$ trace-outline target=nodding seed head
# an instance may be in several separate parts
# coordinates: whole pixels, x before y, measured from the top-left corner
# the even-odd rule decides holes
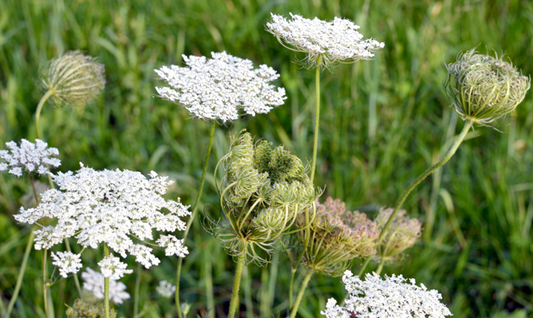
[[[459,55],[456,62],[447,65],[448,75],[444,83],[445,90],[452,104],[464,120],[468,120],[480,124],[486,124],[510,113],[521,103],[530,87],[530,78],[522,75],[510,62],[503,61],[503,55],[494,57],[478,53],[473,49]]]
[[[60,57],[47,62],[41,68],[40,82],[44,90],[52,92],[52,98],[56,104],[60,104],[64,103],[76,105],[84,105],[94,99],[99,92],[104,88],[105,83],[104,74],[105,72],[104,65],[97,63],[95,58],[83,54],[79,51],[69,51]]]

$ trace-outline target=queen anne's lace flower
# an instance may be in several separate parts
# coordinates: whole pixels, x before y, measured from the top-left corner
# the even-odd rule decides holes
[[[118,280],[124,276],[124,274],[129,274],[133,271],[126,269],[128,264],[121,262],[119,258],[112,255],[103,258],[98,264],[104,277],[108,277],[112,279]]]
[[[178,239],[175,237],[171,235],[161,235],[159,239],[155,242],[161,247],[165,247],[165,255],[168,256],[176,255],[180,257],[185,257],[185,255],[189,253],[188,252],[187,248],[183,245],[183,239]]]
[[[90,268],[86,268],[86,271],[81,274],[82,279],[84,280],[83,287],[86,290],[90,291],[96,298],[100,299],[104,299],[104,281],[105,277],[100,273],[95,271]],[[117,304],[122,304],[124,299],[125,300],[130,298],[130,294],[126,292],[126,285],[113,279],[109,279],[109,299]]]
[[[159,282],[159,286],[156,289],[156,290],[162,297],[169,298],[174,294],[176,290],[176,286],[173,285],[169,282],[165,280]]]
[[[346,271],[342,279],[349,294],[349,296],[343,307],[339,306],[334,299],[329,299],[325,310],[320,313],[329,318],[349,318],[353,317],[362,318],[441,318],[452,315],[448,308],[440,302],[441,296],[437,290],[428,290],[422,283],[419,288],[414,279],[410,279],[408,284],[402,275],[393,275],[382,280],[380,276],[375,273],[366,275],[365,281],[360,280],[357,276],[354,277],[350,271]]]
[[[57,219],[57,224],[44,227],[36,232],[36,249],[49,248],[61,242],[64,238],[75,237],[79,245],[96,249],[103,243],[124,258],[130,255],[136,256],[136,260],[147,268],[160,262],[152,253],[152,249],[134,242],[132,238],[141,241],[154,239],[153,230],[161,232],[172,232],[185,229],[185,223],[179,218],[191,214],[179,201],[166,200],[162,197],[171,183],[167,177],[159,176],[152,171],[148,180],[142,173],[125,170],[111,170],[96,171],[82,166],[75,174],[71,171],[52,176],[59,189],[51,189],[42,194],[41,203],[35,208],[29,209],[21,208],[20,213],[14,217],[17,221],[32,224],[43,218]],[[126,264],[120,263],[118,257],[110,256],[100,263],[104,276],[119,279],[125,271]],[[187,247],[181,247],[185,252]],[[187,254],[183,252],[179,256]]]
[[[267,113],[274,107],[282,105],[285,99],[285,88],[276,88],[268,82],[276,80],[280,77],[275,70],[265,65],[261,65],[258,69],[254,69],[252,61],[232,56],[224,52],[219,53],[212,53],[212,58],[193,56],[183,56],[187,67],[181,67],[174,65],[169,67],[165,66],[155,71],[163,80],[167,81],[170,87],[156,87],[159,96],[184,106],[192,116],[207,120],[220,120],[224,122],[239,119],[238,109],[242,109],[248,114],[254,116],[258,113]]]
[[[326,66],[336,61],[346,61],[350,62],[369,59],[374,56],[373,51],[384,47],[384,43],[371,39],[363,40],[363,35],[357,31],[360,27],[356,25],[350,20],[336,17],[333,21],[329,22],[315,18],[311,20],[291,13],[292,20],[289,20],[280,15],[272,14],[272,22],[266,24],[268,32],[272,33],[283,45],[291,50],[308,53],[308,59],[310,63],[319,66]]]
[[[52,251],[51,256],[53,260],[52,264],[58,267],[61,276],[65,278],[67,277],[69,273],[74,273],[78,272],[81,267],[82,269],[81,259],[79,254],[75,254],[71,252],[59,252],[55,253]]]
[[[4,159],[7,163],[0,163],[0,171],[5,171],[9,169],[9,173],[19,177],[22,176],[23,172],[34,173],[42,175],[47,173],[49,167],[55,168],[59,167],[61,163],[59,159],[51,157],[59,155],[58,149],[52,147],[48,148],[48,144],[38,139],[35,140],[35,144],[25,139],[21,139],[20,147],[13,141],[7,142],[6,147],[11,151],[4,150],[0,150],[0,158]]]

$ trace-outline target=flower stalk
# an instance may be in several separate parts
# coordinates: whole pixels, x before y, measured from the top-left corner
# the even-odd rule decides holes
[[[193,210],[191,215],[187,223],[183,238],[183,244],[185,244],[186,239],[197,213],[204,186],[207,169],[213,142],[216,125],[216,121],[213,120],[211,126],[207,151],[204,162],[203,170],[199,190]],[[180,286],[180,281],[183,258],[178,259],[178,264],[176,274],[176,289],[175,296],[176,308],[178,313],[178,317],[181,318],[183,317],[181,310],[179,295]]]
[[[105,314],[105,318],[109,318],[110,316],[109,294],[109,282],[110,278],[108,276],[104,278],[104,300]],[[110,255],[109,251],[107,247],[107,244],[104,244],[104,256],[107,257]]]
[[[46,101],[54,94],[54,90],[48,90],[45,94],[40,100],[36,110],[35,117],[36,135],[38,139],[41,139],[40,126],[39,127],[40,115],[43,107]]]
[[[316,166],[316,162],[318,147],[319,124],[320,116],[320,69],[321,68],[317,67],[315,73],[315,81],[316,99],[315,120],[314,135],[313,152],[311,172],[310,179],[313,183],[315,174]],[[318,64],[322,58],[320,55],[318,58]]]
[[[378,244],[381,242],[395,216],[400,209],[406,199],[413,189],[419,184],[427,177],[437,169],[441,167],[448,162],[455,153],[460,145],[462,143],[473,124],[472,120],[466,120],[465,124],[461,132],[455,141],[447,152],[443,158],[429,168],[416,179],[411,184],[404,192],[397,202],[395,207],[388,220],[382,229],[378,238]],[[358,275],[360,278],[370,261],[370,258],[365,261]]]
[[[237,308],[239,301],[239,291],[243,268],[245,264],[246,256],[246,243],[243,244],[243,252],[239,255],[235,272],[234,282],[232,291],[232,295],[229,309],[228,318],[234,318]]]
[[[310,279],[314,273],[313,269],[308,269],[304,278],[301,284],[298,295],[295,302],[294,306],[291,310],[290,318],[292,318],[296,317],[300,303],[303,297],[305,291]]]

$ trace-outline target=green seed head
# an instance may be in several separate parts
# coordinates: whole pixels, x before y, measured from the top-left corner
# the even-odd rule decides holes
[[[329,198],[322,204],[318,204],[316,216],[312,221],[310,228],[310,235],[311,239],[305,247],[306,237],[305,231],[301,231],[297,233],[297,243],[300,250],[304,249],[304,253],[303,264],[308,267],[319,273],[330,276],[340,276],[350,266],[353,259],[359,257],[366,257],[376,254],[375,248],[379,234],[376,223],[368,219],[364,213],[347,211],[344,202]],[[306,223],[303,215],[299,215],[297,222],[297,227],[304,227]]]
[[[480,124],[487,124],[514,111],[517,106],[524,98],[530,86],[530,78],[522,75],[511,63],[503,60],[503,56],[498,58],[487,55],[479,54],[474,49],[458,55],[456,63],[447,64],[448,75],[444,83],[445,90],[452,104],[464,120],[468,120]]]
[[[76,105],[84,105],[88,102],[96,98],[96,96],[104,87],[105,83],[104,74],[105,72],[103,64],[96,63],[96,59],[89,56],[84,55],[79,51],[69,51],[57,59],[53,59],[42,66],[40,81],[44,90],[52,92],[52,98],[56,104],[60,105],[64,103]]]
[[[249,256],[248,260],[253,260],[260,264],[265,261],[256,250],[263,250],[268,254],[271,247],[281,235],[292,227],[296,220],[297,216],[312,208],[317,195],[313,185],[310,180],[300,159],[293,155],[288,150],[281,146],[273,148],[270,142],[262,141],[254,143],[250,133],[243,133],[233,141],[229,153],[221,160],[225,167],[225,175],[219,192],[225,219],[229,224],[213,223],[210,231],[226,244],[226,249],[231,255],[236,256],[244,252]],[[247,250],[242,251],[245,245]]]
[[[400,260],[403,252],[414,245],[421,235],[422,224],[418,219],[406,217],[406,210],[399,210],[394,217],[378,246],[378,253],[375,258],[385,262]],[[381,210],[376,219],[377,226],[380,230],[384,227],[393,211],[391,208]]]
[[[67,318],[105,318],[105,312],[103,304],[90,304],[85,302],[80,299],[74,301],[74,306],[67,309],[66,314]],[[118,315],[115,309],[111,308],[109,317],[114,318]]]

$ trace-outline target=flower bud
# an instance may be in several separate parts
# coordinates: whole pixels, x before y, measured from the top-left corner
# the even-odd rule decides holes
[[[510,62],[503,61],[503,57],[492,57],[488,55],[478,54],[474,49],[458,55],[456,63],[447,64],[448,75],[444,83],[445,90],[452,104],[464,120],[468,120],[480,124],[487,124],[514,111],[517,106],[524,98],[530,86],[530,78],[522,75]]]
[[[103,64],[96,63],[96,59],[89,56],[84,55],[79,51],[69,51],[57,59],[53,59],[41,67],[41,84],[44,90],[52,93],[51,97],[57,105],[64,103],[76,105],[84,105],[94,99],[99,92],[104,88],[105,83],[104,74],[105,72]]]

